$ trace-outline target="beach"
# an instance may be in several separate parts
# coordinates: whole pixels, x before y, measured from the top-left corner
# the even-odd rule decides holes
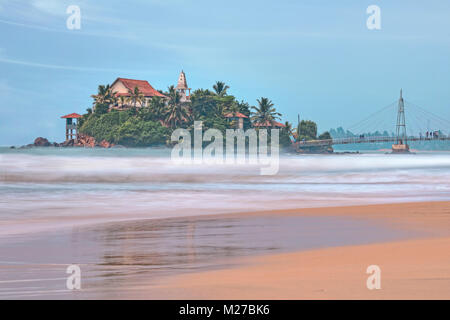
[[[139,220],[128,224],[114,223],[81,231],[35,237],[26,236],[13,246],[0,246],[1,258],[12,257],[27,261],[20,264],[2,262],[1,298],[102,299],[446,299],[450,298],[450,202],[418,202],[409,203],[319,208],[310,208],[200,216],[183,219],[165,219],[158,221]],[[83,271],[83,290],[71,291],[64,288],[63,272],[76,256]],[[378,265],[381,269],[381,290],[368,290],[366,268],[371,265]],[[35,279],[31,288],[25,280]],[[268,225],[263,232],[254,232]]]
[[[281,156],[280,172],[273,176],[260,176],[258,168],[248,165],[178,166],[170,162],[166,150],[158,149],[57,149],[4,150],[0,149],[0,294],[1,299],[314,299],[358,299],[449,298],[449,284],[450,154],[444,152],[399,156],[381,154]],[[381,268],[381,290],[368,290],[366,268],[374,264]],[[73,264],[81,269],[81,291],[66,288],[67,268]]]
[[[163,279],[157,289],[157,295],[170,299],[399,299],[450,299],[450,202],[416,203],[395,204],[302,210],[290,210],[282,214],[340,215],[379,220],[405,228],[425,231],[419,238],[405,241],[396,241],[377,244],[348,246],[250,258],[242,261],[242,266],[225,270],[203,272]],[[376,264],[381,268],[381,290],[368,290],[366,286],[366,267]]]
[[[0,300],[150,300],[143,305],[151,315],[163,314],[165,318],[290,318],[281,313],[300,315],[308,304],[320,315],[323,310],[301,300],[450,300],[450,79],[450,0],[420,1],[228,1],[222,4],[209,1],[120,1],[0,0],[0,97]]]

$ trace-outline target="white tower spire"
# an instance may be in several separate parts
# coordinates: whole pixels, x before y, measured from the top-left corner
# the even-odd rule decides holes
[[[181,101],[184,102],[189,102],[190,100],[190,90],[192,90],[188,87],[186,79],[186,76],[183,70],[182,70],[179,76],[176,88],[177,92],[181,95]],[[189,93],[189,95],[187,95],[187,90]]]

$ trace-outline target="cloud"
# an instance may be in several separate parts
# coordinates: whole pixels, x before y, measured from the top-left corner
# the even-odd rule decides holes
[[[0,0],[0,12],[2,12],[4,10],[5,6],[6,3],[11,1],[9,0]]]
[[[94,68],[88,67],[70,66],[62,65],[46,64],[33,62],[29,61],[21,60],[10,59],[0,56],[0,63],[12,64],[25,66],[39,68],[43,68],[61,70],[79,71],[88,72],[90,71],[95,72],[116,72],[114,73],[130,72],[130,70],[109,69],[107,68]]]
[[[32,0],[31,4],[33,8],[42,14],[63,18],[68,17],[66,10],[71,5],[76,5],[80,7],[81,13],[82,21],[88,21],[102,23],[106,23],[109,25],[122,25],[127,21],[120,20],[120,12],[115,11],[110,7],[104,5],[102,6],[92,4],[92,0],[88,1],[84,0],[77,0],[75,4],[73,0]]]
[[[0,23],[7,24],[9,25],[23,27],[35,29],[39,30],[46,31],[60,32],[62,30],[52,29],[47,27],[35,25],[21,23],[10,21],[0,19]]]
[[[0,96],[4,97],[9,96],[12,90],[11,86],[8,83],[5,79],[0,79]]]
[[[30,3],[34,8],[44,13],[59,16],[66,15],[67,1],[47,0],[34,0]]]
[[[26,28],[42,31],[50,32],[65,33],[70,33],[70,35],[80,36],[101,37],[106,37],[119,39],[126,40],[135,40],[135,35],[129,33],[111,32],[103,32],[87,31],[83,29],[75,31],[70,31],[65,28],[61,28],[57,29],[39,25],[21,23],[17,22],[0,19],[0,23],[6,24],[8,25]]]

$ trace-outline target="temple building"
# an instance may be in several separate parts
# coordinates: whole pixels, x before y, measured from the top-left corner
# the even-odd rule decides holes
[[[168,100],[168,97],[158,91],[151,86],[149,82],[145,80],[141,80],[122,78],[118,78],[111,84],[111,90],[116,93],[116,95],[119,99],[118,103],[114,106],[111,107],[117,109],[122,109],[130,107],[130,103],[129,99],[131,96],[130,92],[134,91],[136,87],[140,90],[138,91],[143,94],[145,98],[143,103],[137,102],[135,107],[143,107],[147,106],[150,100],[155,96],[163,98]],[[191,88],[188,87],[185,72],[181,70],[176,87],[176,91],[179,93],[181,102],[190,102],[190,96]],[[125,97],[127,99],[124,99],[120,102],[121,97]]]
[[[144,95],[145,99],[144,103],[137,103],[136,106],[139,107],[146,106],[149,100],[150,100],[155,96],[163,98],[168,98],[164,94],[160,93],[151,86],[148,81],[144,80],[140,80],[121,78],[117,78],[111,86],[112,92],[116,92],[117,97],[122,97],[130,98],[130,90],[132,93],[137,86],[140,92]]]
[[[183,102],[190,102],[190,94],[191,88],[188,87],[185,74],[184,71],[181,71],[177,84],[176,89],[177,91],[180,95],[181,96],[180,101]]]

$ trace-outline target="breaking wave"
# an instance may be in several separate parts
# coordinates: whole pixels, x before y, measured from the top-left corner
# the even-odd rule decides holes
[[[0,149],[0,235],[9,233],[35,231],[64,226],[74,226],[87,223],[149,218],[175,217],[192,215],[307,207],[412,201],[450,200],[450,153],[439,153],[400,155],[374,154],[280,156],[279,173],[272,176],[262,176],[258,165],[179,165],[171,162],[168,151],[148,149],[89,150],[81,149],[46,149],[5,151]]]

